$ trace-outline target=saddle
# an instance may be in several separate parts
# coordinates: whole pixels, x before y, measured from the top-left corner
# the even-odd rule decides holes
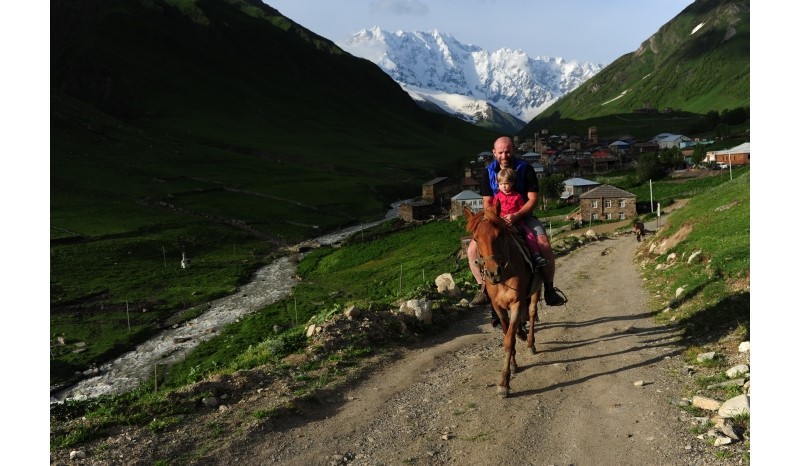
[[[531,278],[526,286],[527,286],[526,295],[531,296],[535,291],[533,286],[534,282],[533,277],[536,272],[536,268],[533,262],[530,250],[522,234],[518,228],[514,227],[513,230],[515,234],[510,236],[514,239],[513,243],[521,252],[530,273]]]

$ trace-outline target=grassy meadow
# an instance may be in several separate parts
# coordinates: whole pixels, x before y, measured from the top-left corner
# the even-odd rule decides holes
[[[749,339],[750,303],[749,287],[750,279],[750,175],[748,170],[730,180],[728,176],[717,176],[725,182],[697,193],[686,206],[670,214],[669,226],[659,234],[666,239],[680,231],[688,232],[687,237],[672,249],[679,261],[686,263],[692,254],[699,252],[699,257],[690,265],[682,267],[668,267],[655,271],[655,265],[667,262],[666,256],[660,256],[648,270],[648,285],[658,309],[671,308],[676,311],[661,315],[662,320],[676,318],[686,329],[687,338],[694,346],[717,340],[735,331]],[[684,287],[684,295],[675,299],[675,291],[680,287]]]
[[[459,176],[465,160],[473,159],[478,148],[489,147],[494,135],[448,118],[453,134],[464,135],[456,140],[420,130],[412,137],[398,126],[397,136],[365,137],[359,150],[349,135],[317,134],[325,143],[303,140],[299,134],[277,133],[268,152],[174,135],[160,130],[146,131],[100,113],[66,97],[53,94],[50,222],[50,302],[51,386],[69,381],[90,364],[99,364],[130,349],[177,318],[189,316],[208,301],[229,294],[284,247],[338,229],[383,217],[391,202],[420,196],[422,183],[438,176]],[[183,253],[193,262],[190,270],[180,268]],[[75,343],[88,343],[80,352],[72,352]],[[253,140],[265,137],[263,132],[251,135]]]

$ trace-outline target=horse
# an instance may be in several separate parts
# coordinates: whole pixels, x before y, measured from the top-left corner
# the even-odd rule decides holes
[[[645,235],[646,230],[643,222],[639,221],[636,221],[634,225],[634,229],[637,241],[637,242],[641,242],[642,237]]]
[[[537,320],[538,305],[543,281],[541,269],[534,269],[525,259],[528,246],[512,226],[499,216],[500,203],[496,203],[494,209],[475,214],[466,205],[463,210],[467,222],[466,229],[477,243],[480,258],[476,261],[479,266],[492,305],[499,318],[504,335],[504,358],[500,380],[497,386],[498,396],[507,397],[510,390],[510,376],[517,372],[516,353],[516,336],[527,342],[527,347],[532,354],[536,354],[534,330],[534,324]],[[530,330],[526,333],[523,328],[525,321],[530,322]],[[524,314],[526,307],[528,312]]]

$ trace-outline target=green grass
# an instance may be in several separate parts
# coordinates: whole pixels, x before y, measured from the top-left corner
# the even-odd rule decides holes
[[[677,326],[682,332],[682,345],[686,348],[683,355],[686,362],[700,368],[704,375],[697,375],[692,393],[699,391],[716,399],[726,400],[742,394],[744,389],[736,384],[708,389],[710,385],[728,380],[723,371],[730,365],[723,354],[705,362],[697,362],[696,357],[723,341],[750,341],[750,170],[741,170],[732,180],[727,176],[716,176],[713,184],[701,189],[697,186],[688,188],[688,192],[696,191],[687,205],[671,213],[668,226],[658,233],[657,242],[678,234],[683,239],[662,254],[652,258],[644,269],[645,283],[650,292],[653,309],[660,310],[668,308],[668,312],[655,312],[656,320]],[[744,416],[737,421],[737,429],[748,437],[750,430],[749,416]],[[673,186],[665,186],[662,196],[686,197]],[[669,253],[674,253],[678,259],[675,264],[665,267]],[[681,297],[675,298],[675,290],[681,286],[686,290]],[[734,456],[732,452],[722,454],[714,452],[720,459]],[[695,251],[700,253],[690,265],[687,260]],[[740,460],[749,463],[749,447]],[[695,415],[700,415],[698,410],[688,407],[687,411]]]
[[[324,321],[334,314],[340,314],[347,306],[355,304],[366,310],[382,310],[403,299],[408,299],[429,293],[434,277],[450,271],[460,285],[472,284],[466,262],[455,259],[460,247],[459,238],[465,234],[463,222],[440,221],[419,226],[403,228],[391,234],[368,231],[362,243],[359,236],[352,238],[350,244],[337,248],[322,248],[310,252],[298,266],[298,272],[303,280],[294,289],[292,295],[242,319],[228,326],[219,337],[201,344],[183,361],[173,366],[165,383],[176,386],[201,379],[211,373],[220,371],[228,373],[275,361],[305,346],[303,330],[306,321]],[[349,358],[357,358],[369,354],[370,350],[357,344],[349,350]],[[275,335],[265,335],[264,329],[271,329],[275,324],[290,329]],[[385,232],[388,226],[382,225],[375,229]]]
[[[401,141],[406,131],[398,124],[396,136],[382,137],[366,150],[362,147],[369,137],[356,143],[346,134],[318,134],[322,143],[297,145],[298,135],[285,132],[262,151],[216,141],[194,139],[140,128],[116,120],[64,96],[52,94],[53,119],[51,168],[50,329],[52,346],[51,384],[68,382],[76,371],[119,355],[160,329],[160,322],[234,291],[282,245],[294,244],[328,231],[382,217],[391,201],[421,195],[421,184],[437,175],[460,170],[460,160],[473,157],[467,147],[480,147],[471,136],[453,145],[440,135],[417,133]],[[82,353],[72,353],[72,347],[56,345],[59,335],[69,341],[90,343]],[[193,260],[189,270],[179,268],[183,251]],[[255,132],[239,134],[243,140],[264,137]],[[378,160],[373,150],[382,151]]]
[[[304,280],[291,297],[260,310],[225,328],[221,335],[198,346],[187,359],[167,369],[158,382],[159,391],[154,394],[154,381],[148,381],[139,389],[126,394],[81,401],[70,400],[51,408],[51,417],[60,427],[52,435],[50,448],[66,448],[101,437],[114,425],[147,425],[154,433],[180,422],[182,417],[203,395],[194,395],[193,402],[171,403],[169,393],[187,384],[201,380],[211,374],[226,374],[267,365],[273,375],[291,375],[295,396],[308,397],[342,377],[344,368],[355,364],[360,359],[371,356],[380,350],[355,335],[351,345],[327,356],[325,361],[312,361],[291,370],[281,361],[285,356],[305,349],[304,323],[308,321],[322,321],[340,312],[350,303],[359,303],[367,313],[392,306],[399,299],[432,295],[431,284],[437,274],[454,271],[457,281],[463,284],[471,281],[466,263],[456,257],[464,231],[463,221],[442,221],[398,229],[399,224],[381,225],[365,232],[363,243],[360,236],[341,248],[326,248],[312,252],[299,266]],[[278,333],[264,332],[277,322],[286,329]],[[270,413],[258,411],[252,415],[258,419]],[[295,298],[298,303],[297,315],[292,308]]]
[[[290,297],[260,310],[225,328],[219,337],[203,343],[184,361],[169,367],[159,381],[159,393],[153,393],[153,381],[128,394],[85,401],[69,401],[51,408],[51,417],[71,427],[56,430],[51,441],[52,448],[67,448],[101,436],[112,426],[125,424],[148,425],[156,432],[180,421],[193,403],[169,403],[170,393],[186,384],[202,380],[213,374],[226,374],[267,366],[271,375],[291,378],[293,395],[312,400],[318,390],[340,380],[348,367],[355,367],[360,359],[382,351],[355,334],[350,345],[319,360],[312,359],[297,367],[289,367],[282,358],[306,348],[304,328],[306,322],[322,322],[340,313],[350,304],[357,304],[367,313],[391,308],[403,299],[432,295],[431,284],[438,273],[451,272],[462,290],[474,285],[465,262],[456,258],[465,228],[461,220],[402,227],[402,223],[388,222],[366,231],[339,248],[321,248],[308,253],[297,268],[304,279]],[[665,234],[669,235],[685,224],[694,225],[691,233],[674,250],[680,257],[697,248],[703,249],[703,258],[695,264],[655,271],[655,265],[664,261],[658,257],[645,271],[655,301],[673,296],[676,286],[688,286],[686,296],[666,318],[676,315],[678,325],[684,328],[688,360],[705,351],[705,345],[734,332],[749,333],[749,308],[742,306],[742,293],[735,285],[749,276],[749,174],[745,173],[731,181],[708,187],[707,191],[694,196],[687,206],[672,213]],[[739,387],[715,389],[714,394],[729,397],[738,394]],[[272,411],[258,410],[252,414],[257,420],[270,415]],[[699,383],[707,385],[718,381],[719,376],[702,378]],[[710,369],[721,369],[725,361],[718,359],[710,363]],[[455,416],[465,413],[476,406],[467,405],[454,411]],[[276,322],[285,329],[275,333],[270,330]],[[196,403],[204,395],[198,394],[193,399]],[[653,309],[664,308],[659,301]]]
[[[721,176],[723,183],[694,196],[686,206],[670,214],[669,225],[659,235],[666,238],[680,231],[689,231],[685,239],[677,244],[670,252],[674,252],[682,265],[677,267],[668,267],[657,271],[652,267],[648,269],[648,283],[655,295],[656,291],[661,293],[662,299],[674,297],[675,289],[684,286],[685,292],[678,303],[670,303],[675,308],[679,323],[685,327],[688,337],[699,344],[733,332],[738,332],[741,336],[749,338],[750,221],[750,177],[748,172],[731,180]],[[701,255],[691,264],[687,264],[688,257],[698,251]],[[666,254],[658,257],[652,265],[666,263]],[[662,302],[656,305],[660,309],[667,303]]]
[[[560,99],[535,118],[520,132],[520,136],[529,137],[544,127],[552,132],[585,135],[587,126],[596,126],[601,138],[618,138],[624,135],[639,137],[651,137],[659,132],[687,134],[689,129],[701,122],[703,115],[712,110],[720,112],[750,105],[749,26],[749,11],[731,7],[730,2],[717,2],[713,5],[705,3],[692,5],[658,30],[642,49],[620,57],[577,89]],[[650,114],[632,113],[646,102],[653,108],[681,110],[670,113]],[[735,35],[728,37],[728,22],[737,24]],[[700,32],[692,30],[700,23],[707,24]]]

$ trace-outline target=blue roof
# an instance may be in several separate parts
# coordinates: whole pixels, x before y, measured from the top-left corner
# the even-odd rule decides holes
[[[580,178],[574,177],[564,181],[563,184],[569,186],[575,186],[600,185],[600,183],[595,181],[588,180]]]
[[[469,200],[482,199],[482,196],[475,192],[470,190],[464,190],[451,198],[451,200],[455,200],[464,201]]]

